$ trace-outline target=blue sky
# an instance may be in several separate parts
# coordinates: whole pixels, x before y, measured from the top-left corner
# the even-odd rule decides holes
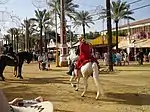
[[[34,16],[34,10],[37,8],[31,3],[33,3],[37,4],[38,3],[34,1],[41,1],[39,0],[10,0],[7,4],[3,5],[0,5],[0,10],[4,10],[5,7],[7,7],[7,11],[12,12],[13,10],[13,13],[23,20],[23,19],[27,17],[29,18]],[[80,10],[90,10],[95,9],[96,6],[101,5],[105,7],[105,0],[74,0],[74,3],[76,3],[80,5],[79,11]],[[149,14],[150,8],[150,7],[148,7],[146,8],[140,9],[135,11],[134,15],[132,16],[137,20],[143,19],[147,18],[150,18],[150,12]],[[87,28],[87,32],[90,31],[99,31],[103,30],[102,25],[102,20],[100,20],[95,22],[95,25],[91,25],[91,29]],[[137,7],[139,7],[143,5],[150,4],[150,0],[143,0],[135,4],[133,4],[131,5],[131,9],[133,9]],[[80,27],[77,31],[77,29],[74,29],[76,33],[81,33],[82,29]],[[131,0],[121,0],[123,1],[127,1],[129,4],[131,1]],[[120,24],[124,24],[125,22],[126,21],[121,21]],[[43,5],[40,6],[44,6],[44,2],[39,3]],[[137,0],[133,0],[132,1],[136,1]]]

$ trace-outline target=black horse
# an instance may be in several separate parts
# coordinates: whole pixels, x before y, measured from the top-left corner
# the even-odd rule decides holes
[[[14,66],[14,69],[17,73],[17,68],[18,70],[18,76],[16,73],[17,76],[18,77],[22,79],[23,79],[22,74],[21,76],[22,70],[22,66],[25,60],[26,61],[27,61],[28,64],[32,61],[33,57],[32,53],[31,53],[24,51],[22,52],[20,52],[15,55],[18,57],[18,61],[17,62],[13,59],[10,57],[6,55],[1,55],[0,58],[0,75],[3,81],[5,80],[5,77],[3,76],[3,72],[6,66]]]

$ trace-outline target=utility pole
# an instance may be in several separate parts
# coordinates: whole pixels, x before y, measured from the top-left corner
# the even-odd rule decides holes
[[[111,26],[112,28],[111,23],[111,19],[110,6],[110,0],[106,0],[106,4],[107,18],[107,32],[108,36],[107,34],[108,38],[108,57],[109,55],[108,59],[109,67],[109,71],[113,71],[113,67],[112,58],[112,33]]]
[[[68,54],[68,47],[66,43],[66,26],[65,28],[66,24],[65,16],[64,5],[64,0],[60,0],[60,3],[61,7],[60,5],[61,9],[61,21],[60,19],[61,24],[60,35],[61,33],[61,38],[60,53],[60,66],[63,67],[68,66],[67,56]]]

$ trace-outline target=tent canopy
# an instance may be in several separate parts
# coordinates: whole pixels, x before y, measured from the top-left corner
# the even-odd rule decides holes
[[[92,40],[91,41],[90,43],[95,46],[96,45],[107,45],[108,43],[108,41],[107,36],[100,36]],[[112,38],[112,43],[115,44],[116,42],[116,37],[114,35]],[[120,42],[120,37],[118,37],[118,38]]]

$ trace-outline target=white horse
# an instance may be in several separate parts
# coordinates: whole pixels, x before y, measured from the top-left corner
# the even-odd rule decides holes
[[[100,96],[104,96],[104,94],[101,83],[100,82],[99,75],[98,66],[96,62],[89,62],[87,63],[80,68],[82,69],[78,70],[80,71],[74,70],[74,73],[71,77],[70,80],[72,86],[77,88],[75,90],[78,91],[79,87],[80,76],[81,77],[83,77],[84,90],[82,94],[81,93],[82,98],[85,94],[87,90],[88,84],[87,82],[89,77],[92,75],[90,74],[93,74],[93,78],[97,87],[97,92],[96,99],[98,99],[100,94],[102,95]],[[75,49],[70,49],[70,54],[68,58],[69,59],[72,61],[77,58],[77,55],[75,53]],[[77,87],[73,84],[73,81],[74,79],[77,80]],[[77,78],[74,74],[78,74]]]

